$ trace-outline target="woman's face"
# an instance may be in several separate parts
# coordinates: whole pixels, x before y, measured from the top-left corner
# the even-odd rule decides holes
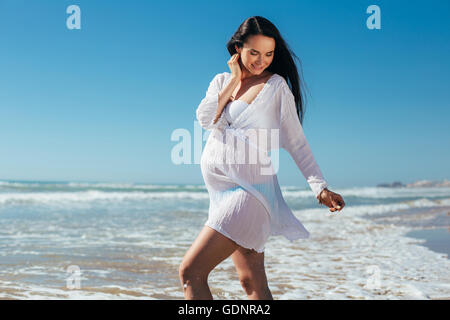
[[[253,35],[248,38],[246,44],[245,42],[243,48],[239,48],[235,47],[237,52],[239,52],[242,64],[250,73],[257,75],[262,73],[272,62],[274,57],[275,49],[275,39],[261,35]]]

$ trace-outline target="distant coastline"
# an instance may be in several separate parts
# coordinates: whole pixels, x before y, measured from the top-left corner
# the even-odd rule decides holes
[[[396,188],[428,188],[432,187],[441,188],[450,187],[450,181],[446,179],[442,181],[420,180],[412,183],[404,184],[403,183],[399,181],[395,181],[391,183],[385,183],[377,184],[377,187]]]

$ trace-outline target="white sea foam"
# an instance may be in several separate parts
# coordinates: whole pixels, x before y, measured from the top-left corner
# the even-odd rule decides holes
[[[381,225],[363,217],[352,210],[343,211],[337,215],[328,214],[325,209],[295,211],[296,216],[301,220],[312,235],[310,239],[291,242],[281,237],[271,237],[266,246],[266,272],[273,295],[278,299],[429,299],[450,297],[450,261],[445,254],[436,253],[420,245],[423,241],[404,236],[411,228],[388,225]],[[245,299],[245,295],[237,293],[236,283],[230,284],[229,275],[235,271],[231,261],[225,261],[222,265],[223,272],[212,273],[210,280],[212,286],[219,287],[235,297]]]
[[[424,197],[436,197],[450,195],[450,188],[382,188],[374,187],[352,188],[344,188],[342,189],[329,187],[331,190],[342,195],[343,198],[351,196],[361,198],[384,199],[391,199],[413,197],[421,196]],[[299,190],[294,187],[286,188],[281,188],[284,196],[289,197],[311,197],[311,190],[309,189]]]
[[[133,183],[122,183],[118,182],[114,183],[102,182],[69,182],[65,183],[39,182],[24,182],[4,181],[0,181],[0,187],[40,188],[38,187],[44,188],[85,188],[118,189],[138,189],[136,190],[146,189],[151,190],[158,189],[177,190],[181,188],[185,189],[202,190],[206,190],[205,185],[177,185],[155,184]]]
[[[14,219],[1,220],[0,243],[2,247],[2,261],[7,261],[0,269],[0,298],[39,299],[183,299],[183,289],[179,286],[178,269],[180,262],[206,221],[208,208],[205,204],[198,210],[169,210],[164,214],[137,214],[128,207],[112,206],[113,201],[144,200],[164,195],[156,199],[192,199],[192,203],[208,203],[208,192],[192,192],[184,190],[176,192],[148,192],[136,191],[124,192],[92,190],[65,192],[0,193],[0,204],[39,203],[45,209],[56,202],[73,209],[73,215],[58,215],[59,210],[49,211],[41,217]],[[445,254],[433,252],[422,245],[424,240],[405,237],[412,227],[378,223],[374,220],[379,215],[405,209],[450,205],[450,197],[435,188],[422,193],[415,188],[409,195],[390,188],[391,197],[373,188],[368,188],[355,197],[388,199],[380,203],[355,205],[350,202],[339,214],[331,213],[325,206],[293,211],[311,234],[311,238],[292,242],[282,237],[271,237],[266,245],[265,262],[269,286],[275,299],[429,299],[450,297],[450,263]],[[211,290],[215,299],[248,299],[238,279],[232,260],[228,258],[216,267],[208,278]],[[65,283],[67,275],[60,267],[77,260],[84,263],[80,290],[68,290]],[[89,220],[87,215],[81,215],[74,203],[84,201],[88,206],[95,201],[104,201],[105,213]],[[294,197],[301,195],[312,197],[310,189],[303,191],[294,186],[281,189]],[[354,190],[334,190],[348,199]],[[163,201],[170,208],[183,201]],[[397,200],[412,197],[407,201]]]
[[[203,200],[208,199],[208,194],[201,192],[190,192],[186,191],[174,192],[141,192],[137,191],[129,192],[106,192],[94,190],[89,191],[69,192],[50,192],[28,193],[0,193],[0,205],[27,203],[43,203],[50,204],[53,202],[72,202],[79,203],[77,202],[108,201],[143,200],[158,199],[188,199]]]

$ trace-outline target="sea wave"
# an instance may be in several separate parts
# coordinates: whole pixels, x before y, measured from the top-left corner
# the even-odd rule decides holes
[[[138,191],[132,192],[106,192],[94,190],[89,191],[71,192],[56,192],[22,193],[0,193],[0,205],[32,203],[55,203],[82,202],[105,201],[114,201],[137,200],[166,199],[193,199],[197,200],[208,199],[208,193],[190,192],[159,192],[155,193]]]

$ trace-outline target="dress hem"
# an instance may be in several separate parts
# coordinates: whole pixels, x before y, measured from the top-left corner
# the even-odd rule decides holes
[[[229,234],[229,233],[225,231],[219,226],[211,223],[207,221],[204,225],[209,227],[215,230],[228,238],[238,244],[238,245],[247,249],[251,249],[254,250],[259,253],[264,253],[265,247],[259,250],[247,244],[244,244],[242,241],[233,239]]]

